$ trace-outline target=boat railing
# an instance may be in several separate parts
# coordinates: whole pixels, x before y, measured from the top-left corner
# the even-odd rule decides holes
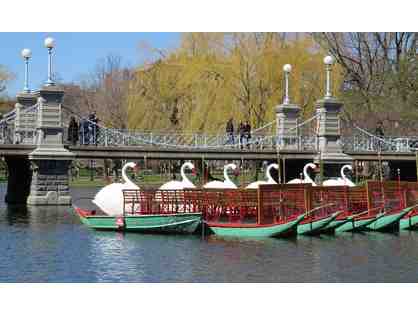
[[[124,202],[123,200],[124,215],[134,215],[139,214],[143,215],[162,214],[188,213],[195,212],[200,212],[201,208],[198,202],[201,198],[197,194],[200,192],[197,190],[192,192],[185,190],[161,190],[125,189],[123,192]]]
[[[366,185],[368,200],[368,208],[381,208],[383,213],[394,213],[403,210],[407,205],[407,197],[408,189],[410,186],[408,182],[398,181],[367,181]]]
[[[315,187],[308,184],[284,184],[262,185],[257,189],[196,189],[174,190],[124,190],[124,215],[147,214],[165,214],[201,212],[205,220],[216,222],[241,223],[255,223],[261,225],[289,222],[302,214],[306,214],[315,208],[320,208],[308,214],[309,218],[320,218],[338,212],[343,212],[347,217],[368,211],[372,215],[399,211],[418,202],[418,183],[394,181],[368,181],[365,186],[357,187],[336,186],[332,187]]]

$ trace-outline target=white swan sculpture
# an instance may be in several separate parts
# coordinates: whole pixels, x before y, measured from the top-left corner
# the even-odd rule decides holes
[[[211,188],[230,189],[237,189],[237,187],[230,179],[227,172],[228,169],[231,169],[235,171],[237,168],[236,164],[231,163],[224,166],[224,181],[219,181],[217,180],[206,183],[203,187],[204,188]]]
[[[122,171],[122,178],[125,183],[113,183],[108,185],[104,187],[97,193],[92,201],[95,204],[105,213],[110,216],[115,216],[123,214],[123,189],[141,189],[127,177],[126,172],[127,168],[136,168],[136,163],[132,162],[128,162],[123,166]]]
[[[249,184],[246,188],[247,189],[256,189],[260,186],[258,185],[271,184],[277,184],[277,183],[271,176],[270,172],[273,168],[277,170],[278,170],[278,164],[274,163],[269,165],[268,165],[266,169],[266,173],[267,181],[256,181]]]
[[[350,169],[348,170],[352,171],[352,169],[351,165],[344,165],[341,169],[340,171],[341,177],[336,179],[330,179],[323,182],[323,186],[348,186],[352,187],[356,186],[349,178],[348,179],[344,173],[345,169]]]
[[[181,175],[182,181],[173,180],[166,183],[159,187],[159,190],[181,190],[187,188],[196,188],[196,186],[186,177],[185,172],[184,172],[186,168],[193,170],[195,169],[194,165],[190,162],[185,162],[181,167]]]
[[[317,166],[313,163],[309,163],[305,165],[303,169],[303,176],[304,176],[303,180],[301,179],[295,179],[291,180],[286,184],[296,184],[309,183],[313,185],[314,186],[316,186],[316,184],[311,178],[307,172],[307,169],[310,168],[315,169]]]

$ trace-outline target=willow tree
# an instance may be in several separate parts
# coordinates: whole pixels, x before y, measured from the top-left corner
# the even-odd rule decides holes
[[[287,37],[277,33],[189,33],[183,35],[179,48],[168,53],[158,54],[158,58],[138,68],[130,85],[128,98],[129,127],[138,129],[192,132],[224,132],[225,123],[231,116],[235,122],[249,120],[253,127],[259,127],[275,119],[275,106],[282,101],[283,81],[282,68],[284,64],[291,63],[293,67],[291,87],[291,95],[294,102],[301,104],[305,118],[313,113],[313,103],[323,95],[324,77],[324,69],[322,61],[324,53],[309,35],[297,38]],[[333,77],[340,81],[338,66]]]

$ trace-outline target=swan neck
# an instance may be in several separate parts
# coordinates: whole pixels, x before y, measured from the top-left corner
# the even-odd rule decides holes
[[[185,168],[188,167],[188,163],[187,165],[186,163],[182,165],[181,168],[180,172],[181,172],[182,181],[186,183],[191,183],[191,182],[186,176],[185,172]]]
[[[344,181],[344,182],[354,185],[354,183],[347,177],[346,176],[344,172],[345,169],[350,169],[347,165],[342,167],[340,173],[341,171],[341,177]]]
[[[266,169],[266,175],[268,182],[274,182],[275,184],[275,181],[271,176],[270,170],[271,172],[271,170],[274,166],[274,164],[269,165]]]
[[[303,169],[304,179],[305,182],[314,183],[314,182],[311,178],[307,172],[307,169],[312,166],[310,164],[306,164]]]
[[[124,181],[124,183],[134,184],[133,183],[128,177],[127,178],[126,171],[129,166],[128,164],[125,164],[122,169],[122,177]]]
[[[231,169],[231,165],[226,165],[224,168],[224,176],[225,182],[230,182],[232,183],[231,179],[229,178],[228,171],[227,171],[230,167]]]

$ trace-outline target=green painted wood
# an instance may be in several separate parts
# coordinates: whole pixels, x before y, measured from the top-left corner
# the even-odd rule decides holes
[[[334,233],[338,227],[343,226],[343,225],[348,223],[352,220],[354,219],[350,218],[346,218],[348,219],[338,220],[336,219],[330,222],[330,223],[320,230],[321,233]]]
[[[402,230],[409,230],[418,229],[418,215],[414,215],[414,216],[402,218],[399,222],[399,228]]]
[[[336,218],[340,213],[341,212],[337,212],[333,214],[322,219],[309,223],[303,224],[299,224],[297,228],[297,233],[300,235],[316,235],[320,233],[320,230],[336,219]]]
[[[209,226],[212,232],[219,236],[244,237],[274,237],[287,236],[292,234],[296,234],[296,229],[299,223],[304,219],[304,215],[300,215],[297,219],[288,223],[278,225],[268,226],[246,227],[239,227],[215,226]]]
[[[81,222],[92,228],[100,230],[115,230],[139,232],[172,233],[194,233],[201,222],[201,213],[187,213],[183,214],[161,215],[148,215],[126,216],[124,218],[124,226],[122,227],[117,225],[117,217],[105,216],[90,216],[84,217],[80,216]]]
[[[399,212],[392,214],[386,214],[381,216],[369,225],[366,227],[370,230],[375,231],[383,231],[398,227],[399,225],[399,221],[409,212],[417,206],[412,206],[407,208],[406,208]]]
[[[377,216],[372,218],[366,219],[357,220],[353,219],[349,220],[347,223],[342,225],[335,230],[336,233],[343,232],[351,232],[364,231],[367,226],[373,222],[379,217]]]

